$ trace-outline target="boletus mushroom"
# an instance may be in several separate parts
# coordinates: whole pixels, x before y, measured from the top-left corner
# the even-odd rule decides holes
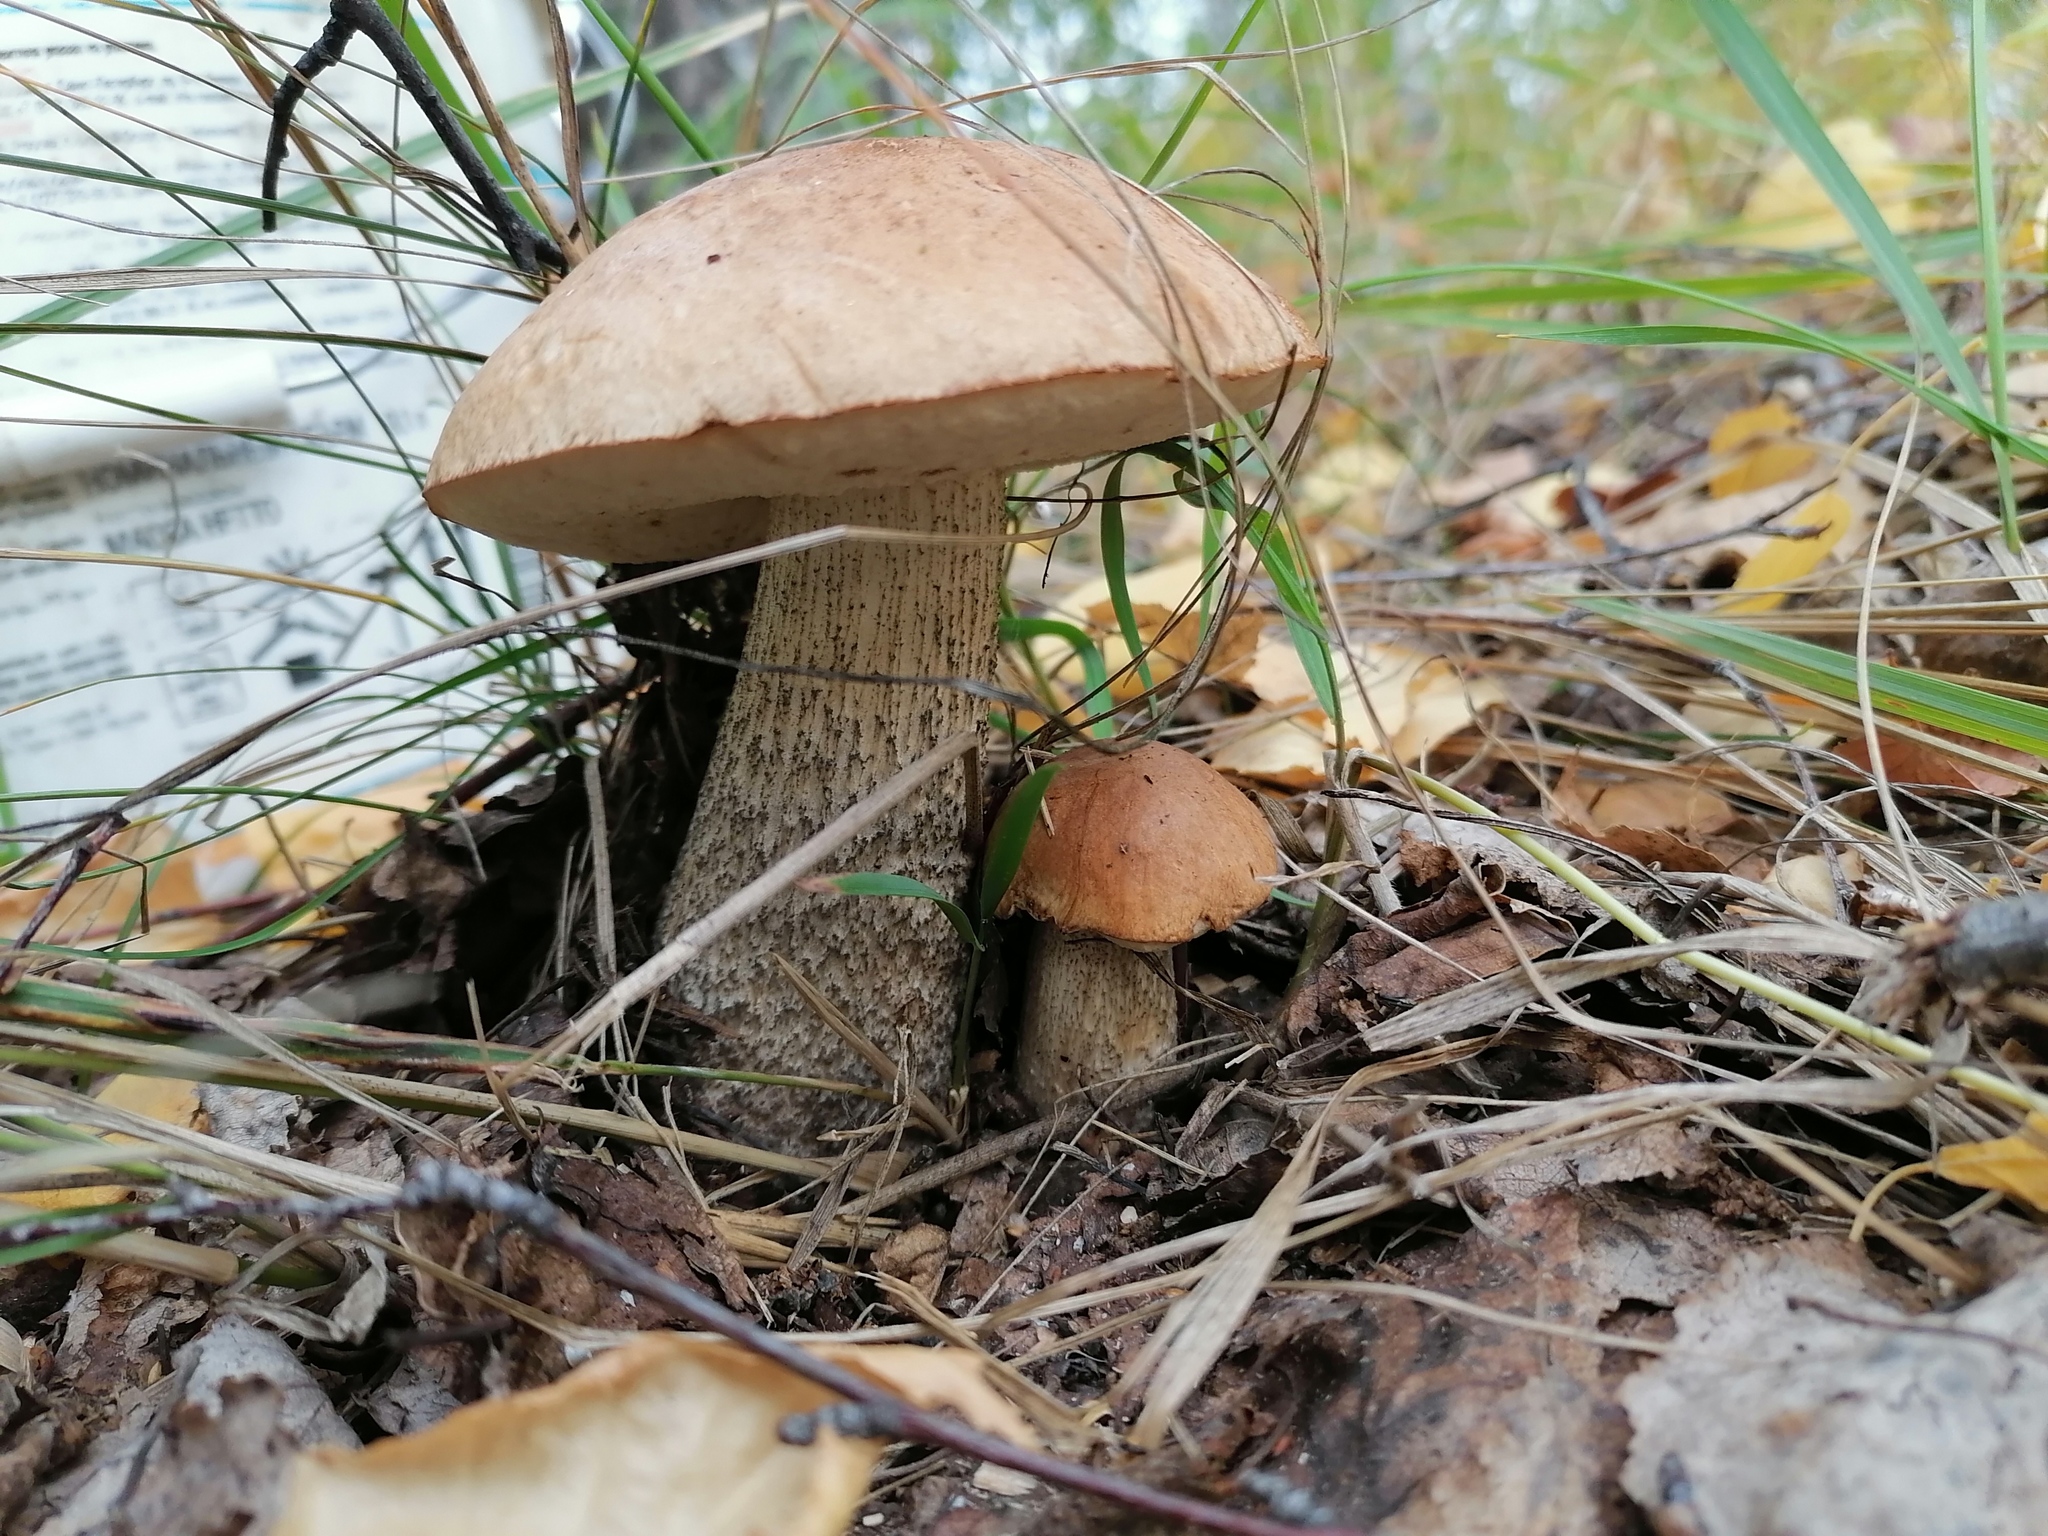
[[[1268,901],[1272,889],[1259,878],[1277,873],[1278,853],[1268,822],[1253,803],[1210,765],[1181,749],[1153,742],[1116,756],[1083,748],[1067,755],[1052,781],[999,914],[1023,913],[1039,919],[1028,966],[1016,1068],[1019,1087],[1046,1114],[1070,1094],[1100,1088],[1103,1092],[1161,1062],[1176,1046],[1180,997],[1144,952],[1168,952],[1207,931],[1224,929]]]
[[[612,561],[683,560],[840,524],[942,536],[922,542],[839,542],[765,565],[744,657],[667,901],[663,931],[672,934],[946,736],[976,724],[985,706],[948,680],[993,677],[1008,471],[1079,461],[1271,406],[1287,382],[1323,360],[1291,309],[1184,218],[1141,189],[1073,155],[956,137],[867,140],[784,152],[697,186],[630,223],[596,251],[501,345],[455,404],[432,463],[425,496],[439,515],[512,542]],[[678,999],[731,1027],[693,1050],[697,1065],[865,1081],[859,1059],[813,1016],[772,956],[786,958],[932,1094],[941,1096],[965,950],[943,915],[928,902],[870,902],[855,912],[791,894],[723,941],[676,981]],[[953,895],[964,891],[972,860],[961,781],[942,777],[845,849],[838,866],[910,875]],[[848,1113],[843,1098],[714,1083],[704,1102],[767,1144],[794,1150]]]

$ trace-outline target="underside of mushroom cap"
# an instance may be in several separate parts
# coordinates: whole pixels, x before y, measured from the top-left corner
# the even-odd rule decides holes
[[[1278,856],[1270,829],[1257,808],[1210,765],[1178,748],[1152,742],[1116,757],[1081,749],[1064,759],[1045,796],[1046,816],[1035,821],[1020,865],[998,915],[1022,912],[1066,931],[1099,936],[1133,948],[1166,948],[1228,926],[1265,903],[1272,892],[1259,878],[1277,872]]]
[[[1173,436],[1272,401],[1288,379],[1322,362],[1321,349],[1286,305],[1184,218],[1143,190],[1071,155],[1009,144],[950,138],[874,139],[786,152],[702,184],[630,224],[579,267],[499,348],[457,401],[434,457],[425,494],[437,514],[518,543],[612,560],[687,559],[751,541],[761,497],[829,495],[950,475],[1055,464]]]

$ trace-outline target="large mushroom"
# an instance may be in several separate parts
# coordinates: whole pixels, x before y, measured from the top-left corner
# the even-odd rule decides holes
[[[1022,913],[1039,919],[1028,965],[1016,1070],[1020,1088],[1041,1112],[1050,1113],[1068,1096],[1092,1089],[1102,1098],[1167,1058],[1177,1043],[1180,996],[1152,959],[1206,932],[1224,929],[1268,901],[1279,858],[1273,835],[1261,811],[1214,768],[1181,749],[1152,742],[1117,756],[1082,749],[1067,756],[1054,776],[999,915]]]
[[[1233,413],[1263,409],[1322,353],[1290,309],[1186,220],[1139,188],[1071,155],[952,137],[866,140],[786,152],[699,185],[620,230],[503,343],[456,403],[434,457],[425,494],[438,514],[514,543],[614,561],[685,560],[830,525],[859,524],[956,537],[917,543],[846,542],[771,561],[762,574],[742,672],[732,695],[666,905],[671,934],[944,737],[974,724],[984,706],[944,680],[993,676],[1007,471],[1063,463],[1184,434]],[[724,1068],[858,1079],[860,1061],[818,1021],[772,959],[778,952],[898,1060],[926,1093],[942,1091],[964,954],[944,916],[927,902],[877,902],[854,914],[791,895],[721,943],[675,984],[680,999],[732,1026],[694,1059]],[[964,890],[972,861],[962,786],[941,778],[845,850],[840,867],[907,874],[953,894]],[[751,1086],[710,1091],[706,1103],[770,1145],[795,1148],[846,1113],[840,1101]]]

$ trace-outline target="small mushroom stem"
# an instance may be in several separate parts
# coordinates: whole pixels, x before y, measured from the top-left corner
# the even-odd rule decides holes
[[[1118,1081],[1163,1061],[1177,1043],[1179,1004],[1175,991],[1140,953],[1103,940],[1065,938],[1051,923],[1038,924],[1028,970],[1017,1061],[1017,1083],[1040,1113],[1051,1113],[1060,1101],[1082,1090],[1101,1087],[1097,1098],[1106,1098]]]
[[[743,670],[732,694],[667,900],[663,933],[674,933],[946,736],[975,725],[986,705],[946,681],[871,683],[858,677],[989,679],[994,673],[1005,479],[986,473],[826,498],[785,498],[770,502],[767,539],[843,523],[985,537],[985,544],[848,542],[773,561],[764,567],[744,655],[749,663],[839,676]],[[725,1069],[868,1081],[874,1074],[811,1010],[771,957],[779,953],[907,1073],[910,1083],[942,1103],[966,948],[939,908],[926,901],[869,898],[853,903],[792,892],[706,955],[675,986],[680,1000],[730,1025],[733,1034],[692,1048],[691,1064]],[[907,875],[963,899],[972,870],[963,783],[946,774],[849,846],[835,867]],[[862,1119],[852,1101],[749,1084],[708,1084],[699,1101],[769,1147],[810,1151],[815,1133]]]

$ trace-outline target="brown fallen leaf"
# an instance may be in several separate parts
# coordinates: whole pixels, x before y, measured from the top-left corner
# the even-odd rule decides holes
[[[1670,1307],[1712,1275],[1731,1238],[1705,1214],[1623,1190],[1553,1193],[1503,1210],[1454,1241],[1433,1243],[1374,1269],[1375,1277],[1578,1333],[1563,1338],[1432,1306],[1422,1297],[1289,1296],[1247,1327],[1258,1361],[1240,1377],[1235,1396],[1280,1418],[1260,1441],[1279,1450],[1264,1466],[1301,1492],[1303,1505],[1387,1536],[1617,1536],[1639,1529],[1639,1517],[1614,1485],[1628,1444],[1628,1422],[1615,1403],[1616,1388],[1642,1358],[1625,1347],[1646,1329],[1644,1313]],[[1232,1403],[1190,1404],[1188,1426],[1202,1444]],[[1615,1349],[1587,1336],[1607,1331]]]
[[[1531,910],[1506,910],[1503,914],[1514,943],[1495,921],[1485,918],[1430,942],[1427,949],[1407,947],[1362,971],[1358,984],[1377,999],[1410,1005],[1517,966],[1516,945],[1531,959],[1554,953],[1575,938],[1574,930],[1559,919]]]
[[[707,1336],[655,1332],[612,1350],[548,1386],[470,1405],[419,1434],[383,1439],[362,1452],[318,1450],[298,1459],[275,1536],[556,1536],[572,1530],[619,1536],[840,1536],[864,1496],[883,1443],[845,1438],[824,1427],[810,1446],[786,1445],[776,1433],[783,1419],[836,1402],[834,1395],[759,1356]],[[925,1408],[949,1408],[984,1431],[1035,1444],[1023,1417],[988,1385],[980,1356],[957,1348],[820,1346],[819,1356],[860,1372]]]
[[[1917,740],[1880,732],[1879,739],[1886,778],[1894,783],[1970,790],[2001,797],[2014,795],[2027,787],[2027,780],[2009,776],[1963,757],[1942,752],[1938,747]],[[1928,733],[1968,746],[1973,751],[2038,773],[2043,767],[2042,760],[2014,749],[1928,728]],[[1867,771],[1872,766],[1866,739],[1851,735],[1837,748],[1844,758]]]
[[[1676,871],[1722,872],[1726,865],[1707,845],[1707,838],[1728,828],[1740,818],[1727,800],[1695,781],[1665,777],[1618,778],[1590,773],[1573,766],[1561,778],[1554,795],[1560,826],[1632,857]]]
[[[222,1316],[177,1352],[171,1368],[147,1392],[128,1400],[132,1411],[94,1440],[80,1462],[37,1491],[29,1515],[50,1511],[37,1529],[46,1536],[95,1536],[99,1533],[130,1531],[158,1536],[217,1536],[224,1532],[265,1528],[280,1503],[293,1456],[310,1446],[353,1446],[357,1439],[309,1372],[277,1336],[235,1316]]]

